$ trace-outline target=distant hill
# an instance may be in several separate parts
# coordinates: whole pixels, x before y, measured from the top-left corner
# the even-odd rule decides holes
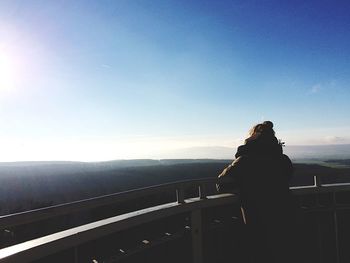
[[[224,160],[125,160],[123,161],[114,161],[98,163],[64,162],[41,162],[19,163],[16,167],[15,163],[0,164],[0,214],[10,213],[82,199],[117,192],[174,181],[214,176],[215,177],[230,162]]]
[[[172,159],[173,159],[179,156],[180,156],[184,159],[233,159],[236,151],[236,147],[229,147],[213,146],[210,146],[206,147],[193,147],[178,149],[173,151],[166,154],[161,158]]]
[[[180,180],[216,177],[232,160],[184,160],[174,159],[172,160],[128,160],[97,163],[65,162],[36,162],[14,164],[16,163],[0,163],[0,215],[32,209],[101,195]],[[319,175],[330,176],[325,182],[342,182],[350,173],[350,168],[337,168],[327,167],[315,164],[295,164],[295,178],[291,184],[296,185],[303,185],[312,184],[312,175]]]
[[[288,145],[284,148],[284,152],[289,155],[291,159],[298,161],[305,162],[309,162],[313,160],[340,159],[350,159],[350,144],[344,144],[340,145],[300,145],[296,146],[292,145]],[[233,159],[237,149],[234,147],[195,147],[180,149],[167,154],[164,158],[173,158],[177,156],[181,156],[186,159],[196,159],[200,158],[213,159]]]
[[[343,144],[341,145],[324,145],[302,146],[289,146],[287,145],[284,149],[285,153],[295,160],[300,160],[304,159],[311,160],[315,160],[338,159],[350,159],[350,144]]]
[[[115,160],[103,162],[76,162],[56,161],[34,162],[0,162],[0,179],[9,176],[50,176],[70,174],[81,174],[95,172],[103,172],[122,168],[133,167],[140,167],[180,164],[201,163],[227,163],[231,160],[215,159],[163,159],[159,160],[145,159],[135,159],[133,160]]]

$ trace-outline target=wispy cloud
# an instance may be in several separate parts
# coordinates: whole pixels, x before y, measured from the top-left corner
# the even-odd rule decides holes
[[[102,64],[101,67],[104,68],[109,69],[112,67],[110,65],[106,64]]]
[[[324,139],[325,142],[328,143],[335,144],[340,143],[344,143],[348,140],[344,137],[336,136],[326,136]]]
[[[322,91],[327,91],[332,90],[336,88],[337,88],[337,81],[333,79],[328,82],[318,83],[312,86],[311,87],[308,91],[308,94],[316,94],[321,92]]]
[[[315,94],[319,92],[320,92],[321,88],[322,88],[321,84],[317,84],[313,85],[309,91],[309,94]]]

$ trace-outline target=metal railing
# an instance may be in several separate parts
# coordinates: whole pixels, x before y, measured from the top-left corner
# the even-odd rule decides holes
[[[142,225],[159,219],[172,217],[186,212],[190,215],[192,244],[192,257],[194,263],[203,262],[202,210],[207,208],[233,204],[239,204],[238,196],[234,194],[209,195],[207,191],[209,185],[214,186],[217,178],[212,179],[194,180],[184,181],[160,185],[98,197],[69,203],[0,217],[0,229],[36,222],[44,219],[48,219],[63,215],[85,211],[102,206],[125,202],[138,198],[146,197],[155,193],[167,193],[172,192],[176,197],[176,201],[153,206],[100,220],[14,245],[0,250],[0,262],[32,262],[68,249],[74,250],[74,262],[79,262],[79,247],[83,244],[123,230]],[[337,202],[336,197],[337,192],[350,191],[350,184],[343,184],[325,185],[320,182],[319,178],[315,176],[313,186],[291,187],[292,192],[299,197],[313,195],[315,200],[314,205],[303,208],[308,213],[317,213],[321,211],[329,211],[333,213],[334,232],[336,245],[336,262],[339,263],[338,213],[339,209],[350,209],[350,204],[341,204]],[[319,194],[332,194],[331,204],[323,205],[319,198]],[[185,192],[190,186],[198,189],[197,197],[186,198]]]
[[[350,183],[345,183],[323,184],[320,176],[314,176],[314,184],[310,186],[292,187],[290,188],[294,194],[299,197],[300,205],[304,213],[311,214],[320,214],[324,212],[332,213],[332,218],[330,223],[334,226],[333,229],[333,234],[335,249],[335,261],[331,261],[337,263],[341,262],[340,257],[339,233],[338,220],[338,215],[339,211],[350,210],[350,198],[345,202],[338,202],[337,197],[338,194],[346,192],[350,192]],[[319,250],[318,248],[319,256],[319,261],[323,263],[323,250],[320,243],[320,239],[322,227],[318,221],[318,234]],[[306,205],[301,198],[306,196],[310,197],[312,202]],[[322,197],[326,197],[326,202],[324,201]]]
[[[84,211],[101,206],[106,205],[129,201],[138,197],[145,197],[152,194],[173,191],[177,198],[176,201],[155,206],[100,220],[95,222],[76,227],[5,248],[0,250],[0,262],[31,262],[52,254],[68,249],[74,249],[75,258],[75,262],[79,262],[79,251],[78,247],[82,244],[122,230],[151,222],[156,220],[173,216],[184,213],[190,213],[192,242],[193,262],[197,263],[202,262],[202,210],[209,207],[238,203],[238,196],[234,194],[206,195],[206,184],[215,184],[216,179],[204,179],[202,180],[190,180],[149,187],[130,191],[118,193],[50,207],[0,217],[0,225],[2,229],[19,225],[31,223],[41,220],[51,218],[62,215]],[[197,197],[191,198],[185,198],[185,191],[190,187],[195,187],[199,190]]]

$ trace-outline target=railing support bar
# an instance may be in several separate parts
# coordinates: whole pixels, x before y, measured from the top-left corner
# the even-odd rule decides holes
[[[76,245],[74,248],[74,263],[79,263],[79,261],[78,248]]]
[[[191,212],[191,222],[192,228],[191,226],[192,232],[192,243],[193,259],[193,263],[202,263],[203,261],[203,247],[202,218],[202,213],[200,209],[198,209]]]
[[[321,187],[322,185],[320,177],[315,175],[314,178],[314,185],[317,187]]]
[[[335,193],[334,191],[332,196],[333,198],[333,209],[334,207],[333,213],[334,227],[335,237],[336,255],[336,263],[338,263],[340,262],[339,249],[339,245],[338,228],[337,210],[336,205],[336,198]]]
[[[177,202],[182,204],[185,203],[185,199],[184,190],[183,188],[179,188],[175,190],[177,191],[176,192]]]
[[[206,199],[207,197],[206,185],[204,184],[200,184],[198,190],[199,188],[199,198],[202,199]]]
[[[318,234],[317,238],[318,242],[319,261],[321,263],[325,262],[323,260],[323,256],[322,241],[321,224],[320,220],[321,219],[317,218],[317,226]]]

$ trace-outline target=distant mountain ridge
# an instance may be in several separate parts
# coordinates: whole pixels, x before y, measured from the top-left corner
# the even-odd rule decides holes
[[[147,159],[137,159],[133,160],[116,160],[101,162],[80,162],[58,161],[28,162],[0,162],[0,179],[5,177],[32,176],[38,177],[43,176],[47,177],[54,176],[61,176],[71,174],[86,174],[113,171],[125,168],[145,167],[152,166],[164,166],[180,164],[209,163],[223,163],[225,164],[230,162],[230,160],[216,159],[163,159],[159,160]]]
[[[350,159],[350,144],[340,144],[338,145],[319,145],[297,146],[289,146],[287,145],[284,149],[285,153],[295,160],[306,159],[324,160],[329,159]]]
[[[350,159],[350,144],[343,144],[339,145],[288,145],[282,149],[291,159],[296,160],[306,159],[313,160],[336,159]],[[224,147],[215,146],[211,147],[197,147],[185,148],[180,150],[174,151],[165,156],[165,158],[174,158],[174,156],[182,156],[182,158],[192,159],[196,158],[221,159],[233,159],[237,149],[237,147]]]
[[[100,169],[116,168],[136,166],[165,165],[183,163],[185,163],[219,162],[223,160],[233,160],[238,147],[208,146],[206,147],[194,147],[179,149],[163,155],[156,159],[136,159],[114,160],[98,162],[57,161],[39,161],[17,162],[0,162],[0,172],[8,167],[23,167],[45,167],[50,166],[65,167],[69,167],[69,169],[84,169],[86,168],[99,170]],[[341,159],[350,159],[350,144],[340,144],[338,145],[288,145],[283,148],[285,154],[295,161],[306,159],[307,160],[318,160]],[[176,157],[181,156],[181,158]]]
[[[146,160],[139,161],[144,164],[149,162],[150,165],[138,166],[130,165],[136,161],[124,161],[124,166],[127,162],[129,166],[120,167],[112,166],[93,166],[97,163],[58,163],[42,164],[27,166],[16,167],[12,166],[0,166],[0,215],[17,212],[63,203],[134,189],[142,187],[183,180],[205,178],[216,178],[231,160],[166,160],[165,161]],[[332,164],[328,167],[317,164],[301,164],[296,163],[294,166],[295,170],[295,185],[313,184],[313,175],[319,175],[326,176],[330,175],[336,182],[340,182],[344,178],[349,181],[350,167],[336,168]],[[151,163],[156,163],[156,165],[151,165]]]

